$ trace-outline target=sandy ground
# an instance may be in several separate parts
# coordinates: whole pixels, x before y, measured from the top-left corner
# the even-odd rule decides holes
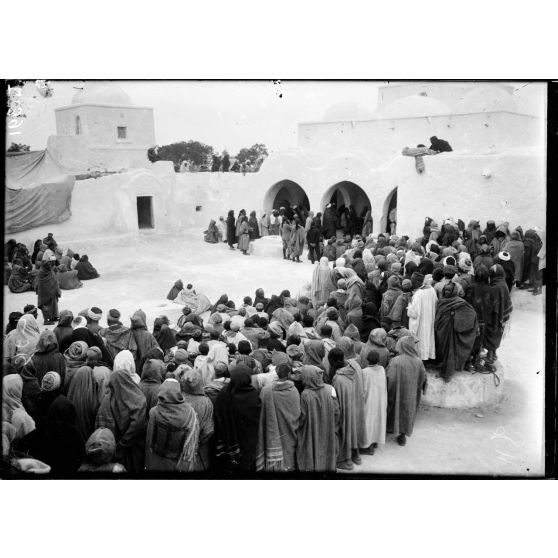
[[[386,474],[444,474],[538,476],[544,472],[544,296],[534,297],[526,291],[515,291],[512,295],[514,307],[511,328],[498,353],[500,362],[505,368],[505,387],[504,398],[498,407],[487,410],[475,409],[460,411],[421,406],[412,436],[405,447],[398,446],[392,436],[371,456],[362,456],[362,465],[356,466],[354,472]],[[166,300],[166,295],[176,279],[192,283],[200,292],[204,292],[212,302],[224,292],[239,305],[246,294],[253,297],[256,288],[263,287],[266,295],[277,294],[286,287],[295,295],[303,285],[311,280],[313,268],[304,255],[302,264],[273,259],[242,255],[223,244],[213,245],[202,243],[200,232],[186,231],[183,237],[142,234],[138,240],[122,245],[112,242],[108,249],[92,241],[90,246],[79,246],[80,253],[86,253],[101,275],[100,279],[84,282],[84,288],[63,292],[59,309],[70,309],[75,313],[94,304],[102,308],[105,316],[110,307],[121,310],[124,324],[135,309],[142,308],[147,314],[150,328],[155,317],[165,314],[174,322],[180,314],[181,307]],[[26,303],[37,304],[34,293],[13,294],[4,286],[4,323],[10,311],[21,310]]]

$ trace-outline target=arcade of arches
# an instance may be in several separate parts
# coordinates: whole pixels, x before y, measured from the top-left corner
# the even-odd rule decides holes
[[[342,181],[333,185],[326,190],[321,199],[319,208],[311,208],[307,194],[301,186],[292,180],[286,179],[274,184],[267,193],[265,197],[264,206],[276,209],[295,205],[310,210],[323,212],[326,206],[331,203],[335,205],[338,213],[342,212],[345,207],[353,206],[357,215],[362,218],[366,209],[372,207],[370,199],[364,190],[355,183],[348,181]],[[397,188],[388,197],[384,204],[381,226],[381,232],[390,232],[393,223],[396,219],[397,197]]]

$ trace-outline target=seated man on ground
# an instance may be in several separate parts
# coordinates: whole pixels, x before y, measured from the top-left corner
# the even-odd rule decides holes
[[[100,276],[97,271],[92,265],[89,260],[87,255],[83,255],[80,259],[75,268],[78,272],[78,280],[88,280],[97,278]]]
[[[188,306],[195,315],[201,315],[212,307],[208,297],[201,293],[197,293],[192,284],[187,284],[186,288],[181,290],[173,301],[184,306]]]

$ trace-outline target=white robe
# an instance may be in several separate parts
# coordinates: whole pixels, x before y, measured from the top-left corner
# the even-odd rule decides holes
[[[435,338],[434,325],[436,310],[438,299],[436,292],[432,286],[419,288],[414,294],[407,308],[407,312],[409,319],[409,331],[419,339],[418,347],[421,360],[435,359],[436,355],[435,350]]]
[[[372,443],[385,444],[387,413],[387,391],[386,374],[384,368],[378,365],[374,365],[362,369],[363,377],[365,416],[365,439],[363,447],[369,447]]]

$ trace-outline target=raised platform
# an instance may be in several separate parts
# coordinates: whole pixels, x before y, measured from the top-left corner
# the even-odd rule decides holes
[[[282,242],[281,236],[275,235],[273,236],[265,236],[250,243],[250,254],[261,257],[271,257],[277,259],[283,259]]]
[[[493,406],[499,403],[503,395],[504,389],[504,368],[496,362],[496,374],[499,378],[499,382],[492,373],[476,373],[461,371],[455,373],[447,384],[435,371],[427,369],[427,390],[420,400],[423,404],[436,407],[455,409],[480,408]]]

